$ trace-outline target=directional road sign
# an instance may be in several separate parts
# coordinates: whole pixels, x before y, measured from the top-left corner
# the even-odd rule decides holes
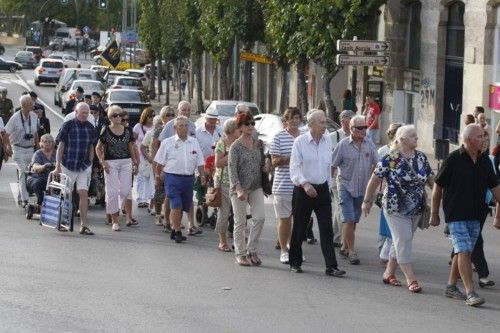
[[[353,55],[338,54],[336,58],[337,65],[343,65],[366,66],[390,66],[391,62],[391,57],[388,55],[375,56]]]
[[[240,59],[243,60],[252,62],[256,62],[266,64],[274,64],[274,61],[271,59],[263,55],[247,52],[240,52]]]
[[[358,40],[337,40],[337,50],[341,52],[354,51],[363,51],[378,52],[391,51],[391,42],[385,41]]]
[[[123,42],[127,44],[135,44],[139,42],[139,36],[137,32],[131,30],[125,32],[122,38]]]

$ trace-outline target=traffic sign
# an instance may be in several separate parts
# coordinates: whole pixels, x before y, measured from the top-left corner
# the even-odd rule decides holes
[[[122,37],[122,41],[127,44],[135,44],[139,42],[139,36],[137,32],[131,30],[125,32]]]
[[[89,37],[88,33],[85,33],[83,37],[86,39],[90,38]]]
[[[337,50],[341,52],[353,51],[382,52],[391,50],[391,42],[387,41],[382,41],[360,40],[337,40]]]
[[[240,52],[240,59],[243,60],[247,61],[260,63],[267,64],[274,64],[274,61],[271,59],[263,55],[247,52]]]
[[[379,56],[375,55],[371,56],[359,55],[353,55],[339,54],[336,58],[337,65],[342,65],[365,66],[390,66],[391,62],[391,57],[388,55],[381,55]]]
[[[84,26],[82,30],[85,34],[87,34],[91,32],[91,30],[88,26]]]

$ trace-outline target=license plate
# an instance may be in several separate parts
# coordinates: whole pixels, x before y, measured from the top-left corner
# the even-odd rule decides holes
[[[129,113],[139,113],[139,109],[135,108],[123,108],[123,110],[128,112]]]

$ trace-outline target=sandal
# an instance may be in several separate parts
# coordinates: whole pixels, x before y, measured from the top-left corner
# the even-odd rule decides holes
[[[251,253],[250,255],[249,253],[249,258],[252,265],[256,266],[260,266],[262,263],[262,262],[259,257],[258,257],[256,253]]]
[[[251,266],[251,264],[248,260],[246,256],[237,256],[236,259],[236,263],[241,266]]]
[[[232,252],[231,248],[226,244],[219,244],[218,249],[219,251],[226,252]]]
[[[408,290],[413,293],[419,293],[423,290],[422,289],[419,285],[417,281],[412,281],[408,286]]]
[[[137,219],[136,221],[134,218],[131,218],[131,220],[127,221],[126,226],[130,227],[131,226],[138,225]]]
[[[388,284],[392,286],[400,286],[402,285],[400,281],[398,280],[397,279],[394,275],[391,275],[386,278],[383,278],[383,282],[384,284]]]
[[[84,226],[83,228],[82,226],[79,233],[83,235],[94,235],[94,234],[88,227]]]

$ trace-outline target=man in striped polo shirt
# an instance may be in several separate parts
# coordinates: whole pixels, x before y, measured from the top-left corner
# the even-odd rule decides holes
[[[294,186],[290,177],[290,170],[289,165],[292,148],[294,141],[300,134],[299,126],[302,120],[302,116],[299,109],[290,106],[284,113],[283,117],[284,129],[276,134],[271,144],[269,152],[272,160],[272,164],[275,169],[274,181],[272,191],[274,195],[274,204],[275,214],[278,221],[277,232],[278,230],[278,238],[281,250],[280,258],[280,262],[284,264],[289,264],[289,256],[287,248],[290,241],[291,235],[292,196]]]

